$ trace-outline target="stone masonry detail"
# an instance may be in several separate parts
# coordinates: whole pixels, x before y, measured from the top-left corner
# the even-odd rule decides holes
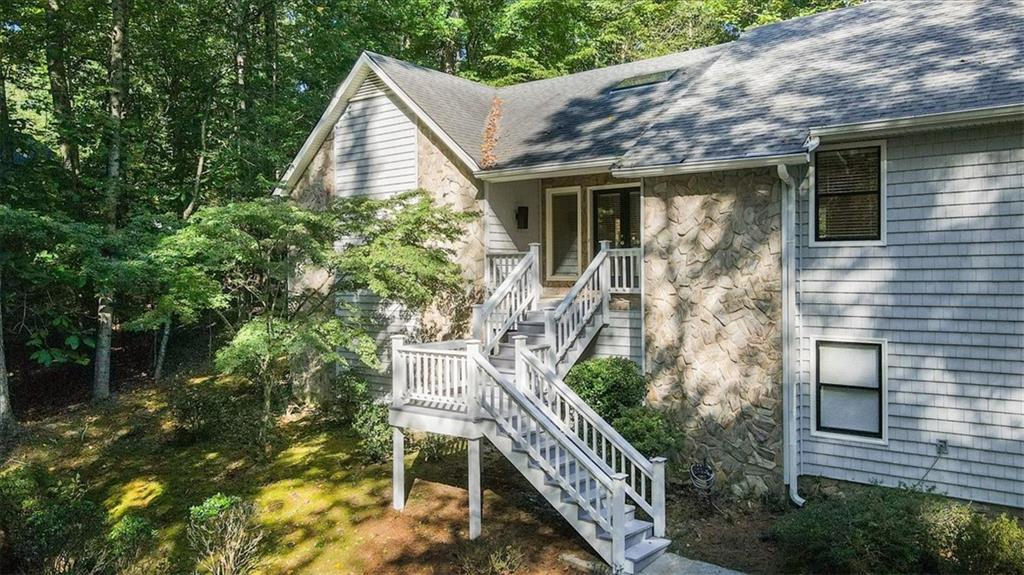
[[[780,185],[769,169],[758,169],[647,179],[644,186],[644,239],[646,367],[651,379],[648,401],[666,412],[678,425],[685,437],[678,458],[686,464],[706,458],[718,473],[718,482],[739,498],[754,498],[782,488],[781,222]]]

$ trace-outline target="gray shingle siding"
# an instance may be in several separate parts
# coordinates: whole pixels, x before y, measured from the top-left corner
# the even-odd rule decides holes
[[[952,496],[1024,508],[1024,203],[1024,125],[1019,122],[892,137],[887,140],[887,245],[883,247],[808,247],[808,199],[805,191],[799,202],[798,297],[801,473],[853,481],[915,484],[935,462],[925,482]],[[888,342],[888,446],[812,436],[812,335],[820,339],[854,337],[885,338]],[[949,440],[950,453],[935,461],[937,439]]]

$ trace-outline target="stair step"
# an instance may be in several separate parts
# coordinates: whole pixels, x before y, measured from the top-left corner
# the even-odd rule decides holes
[[[499,348],[511,347],[514,351],[514,345],[513,338],[517,336],[525,336],[528,347],[532,349],[546,349],[549,345],[546,335],[543,333],[526,333],[513,330],[509,330],[500,341]]]
[[[625,544],[627,548],[634,546],[653,534],[653,523],[647,521],[636,519],[627,521],[625,528]],[[604,540],[612,541],[612,534],[602,528],[598,528],[598,537]]]
[[[497,352],[488,356],[492,358],[515,359],[515,347],[511,341],[499,343],[497,348]],[[527,345],[528,349],[536,354],[537,353],[548,348],[549,347],[546,342],[538,344],[538,343],[531,344],[528,340],[538,336],[528,336]]]
[[[638,573],[653,562],[667,549],[670,544],[669,539],[659,538],[648,538],[633,545],[626,548],[625,555],[627,560],[633,564],[633,572]]]

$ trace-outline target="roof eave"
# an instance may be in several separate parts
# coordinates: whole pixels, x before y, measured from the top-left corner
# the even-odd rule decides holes
[[[484,181],[493,183],[517,181],[541,178],[558,177],[608,172],[613,164],[617,161],[618,157],[614,156],[608,156],[599,158],[570,162],[560,162],[529,166],[475,171],[474,176]]]
[[[808,154],[804,152],[750,157],[728,158],[670,164],[641,166],[612,169],[611,173],[614,177],[623,178],[651,177],[741,169],[781,165],[808,164]]]
[[[1012,105],[981,108],[950,112],[887,119],[856,123],[840,124],[812,127],[809,131],[809,139],[838,140],[854,137],[866,137],[901,132],[948,128],[974,124],[1024,120],[1024,104],[1010,104]]]

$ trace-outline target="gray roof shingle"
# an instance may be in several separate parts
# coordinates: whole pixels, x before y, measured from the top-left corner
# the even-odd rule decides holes
[[[876,2],[756,28],[730,43],[554,78],[500,88],[494,88],[377,54],[368,55],[468,154],[480,164],[484,127],[495,96],[502,104],[493,168],[521,167],[613,157],[620,159],[616,167],[650,166],[800,152],[811,127],[905,117],[1024,103],[1024,1],[979,0],[970,2]],[[611,90],[620,80],[663,70],[677,70],[667,82],[622,90]]]
[[[1018,0],[977,2],[876,2],[757,28],[745,34],[663,113],[619,163],[620,168],[801,152],[810,127],[890,119],[1024,103],[1024,5]]]

